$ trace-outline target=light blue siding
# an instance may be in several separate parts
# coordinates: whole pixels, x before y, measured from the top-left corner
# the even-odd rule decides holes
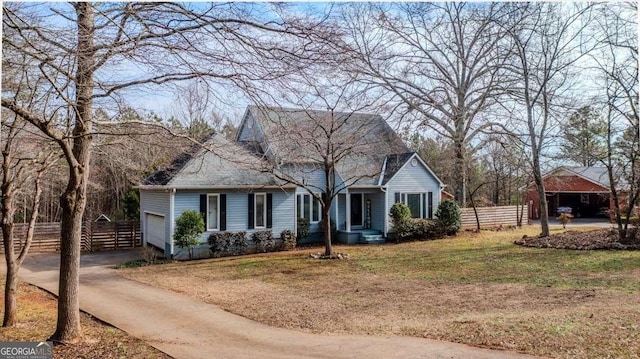
[[[420,161],[417,161],[417,166],[412,166],[410,162],[406,163],[404,167],[387,183],[387,204],[386,213],[388,214],[395,201],[395,193],[400,192],[410,193],[423,192],[433,192],[433,211],[435,211],[441,200],[440,183]],[[388,227],[391,231],[390,222]],[[389,215],[386,219],[389,220]]]
[[[338,208],[338,218],[337,225],[339,230],[345,230],[346,228],[346,196],[347,195],[341,194],[336,198],[338,198],[337,202]]]
[[[226,194],[226,230],[231,232],[246,231],[250,239],[251,234],[255,231],[266,230],[266,228],[248,230],[248,192],[191,191],[177,191],[175,195],[174,210],[176,219],[186,210],[189,209],[200,211],[200,195],[210,193],[222,193]],[[295,230],[295,212],[294,210],[295,196],[293,191],[283,191],[279,190],[274,192],[264,191],[267,193],[272,193],[272,227],[271,229],[275,238],[279,238],[282,231],[286,229]],[[213,232],[205,232],[201,239],[203,244],[195,249],[194,254],[198,257],[205,257],[209,255],[209,247],[207,241],[208,237]],[[175,257],[180,259],[185,258],[186,252],[179,248],[175,248]]]
[[[170,233],[170,199],[169,201],[170,196],[169,192],[162,190],[155,191],[149,190],[140,190],[140,217],[141,229],[144,238],[146,227],[146,215],[147,213],[165,216],[165,243],[170,243],[169,235]]]

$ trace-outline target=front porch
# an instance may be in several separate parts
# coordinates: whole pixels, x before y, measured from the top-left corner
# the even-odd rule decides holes
[[[359,230],[354,230],[350,232],[338,230],[336,239],[338,243],[347,244],[381,244],[385,242],[385,240],[380,231],[373,229],[363,229]]]

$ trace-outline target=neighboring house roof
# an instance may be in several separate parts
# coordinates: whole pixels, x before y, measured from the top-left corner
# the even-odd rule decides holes
[[[448,192],[444,190],[441,190],[441,199],[444,200],[453,200],[455,199],[455,195]]]
[[[177,188],[194,188],[203,187],[210,188],[279,186],[284,183],[278,180],[271,174],[262,171],[267,165],[262,159],[257,157],[242,146],[225,138],[220,134],[214,134],[201,146],[197,145],[186,153],[179,156],[167,166],[151,175],[144,181],[142,185],[160,185]]]
[[[591,166],[587,167],[560,167],[579,176],[605,188],[610,189],[610,183],[607,168],[605,167],[600,167]]]
[[[565,172],[569,174],[577,176],[604,188],[608,190],[610,186],[608,171],[606,167],[594,166],[560,166],[550,171],[543,175],[544,179],[558,174],[559,173]],[[624,189],[627,185],[626,180],[619,175],[617,186],[618,185],[619,189]],[[534,182],[530,182],[528,187],[534,186]]]

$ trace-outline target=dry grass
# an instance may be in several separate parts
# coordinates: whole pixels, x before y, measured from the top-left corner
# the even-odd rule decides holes
[[[118,329],[105,324],[82,312],[81,321],[82,328],[85,336],[85,341],[78,344],[54,347],[54,358],[103,358],[107,359],[114,358],[171,358],[171,357]],[[57,303],[55,297],[35,287],[25,284],[20,284],[18,288],[18,299],[17,326],[9,328],[0,328],[0,341],[43,341],[55,331]],[[0,285],[3,294],[4,286]]]
[[[407,243],[398,245],[337,247],[336,251],[349,253],[352,259],[337,261],[319,261],[307,257],[314,249],[252,257],[177,263],[120,271],[127,277],[187,294],[249,318],[271,325],[318,333],[393,334],[433,338],[465,343],[477,346],[512,350],[557,358],[640,358],[640,251],[574,251],[526,248],[511,243],[525,233],[532,235],[536,229],[531,228],[524,231],[465,234],[455,238],[426,242]]]

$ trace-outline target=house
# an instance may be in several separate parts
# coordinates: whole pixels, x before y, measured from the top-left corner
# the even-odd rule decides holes
[[[610,195],[610,183],[606,167],[573,167],[563,166],[554,169],[543,176],[549,216],[555,216],[559,207],[571,207],[573,216],[580,217],[594,217],[602,215],[602,208],[614,209],[614,205]],[[525,188],[530,219],[540,219],[540,203],[535,184],[531,183]]]
[[[390,232],[389,210],[395,202],[404,202],[409,206],[414,217],[432,218],[441,198],[443,184],[420,157],[409,149],[380,115],[249,106],[243,116],[235,142],[215,134],[205,140],[204,148],[195,147],[180,156],[167,166],[151,175],[140,185],[141,221],[144,242],[164,250],[166,255],[182,258],[186,255],[173,244],[172,237],[176,218],[187,209],[199,210],[205,219],[206,231],[202,239],[204,244],[209,234],[215,231],[252,231],[270,229],[276,239],[285,228],[296,232],[298,217],[309,219],[313,239],[320,239],[321,205],[310,193],[322,194],[327,182],[319,148],[329,144],[340,157],[329,180],[337,194],[330,209],[331,219],[337,226],[339,242],[354,243],[380,240]],[[206,256],[209,247],[203,244],[197,251]]]

